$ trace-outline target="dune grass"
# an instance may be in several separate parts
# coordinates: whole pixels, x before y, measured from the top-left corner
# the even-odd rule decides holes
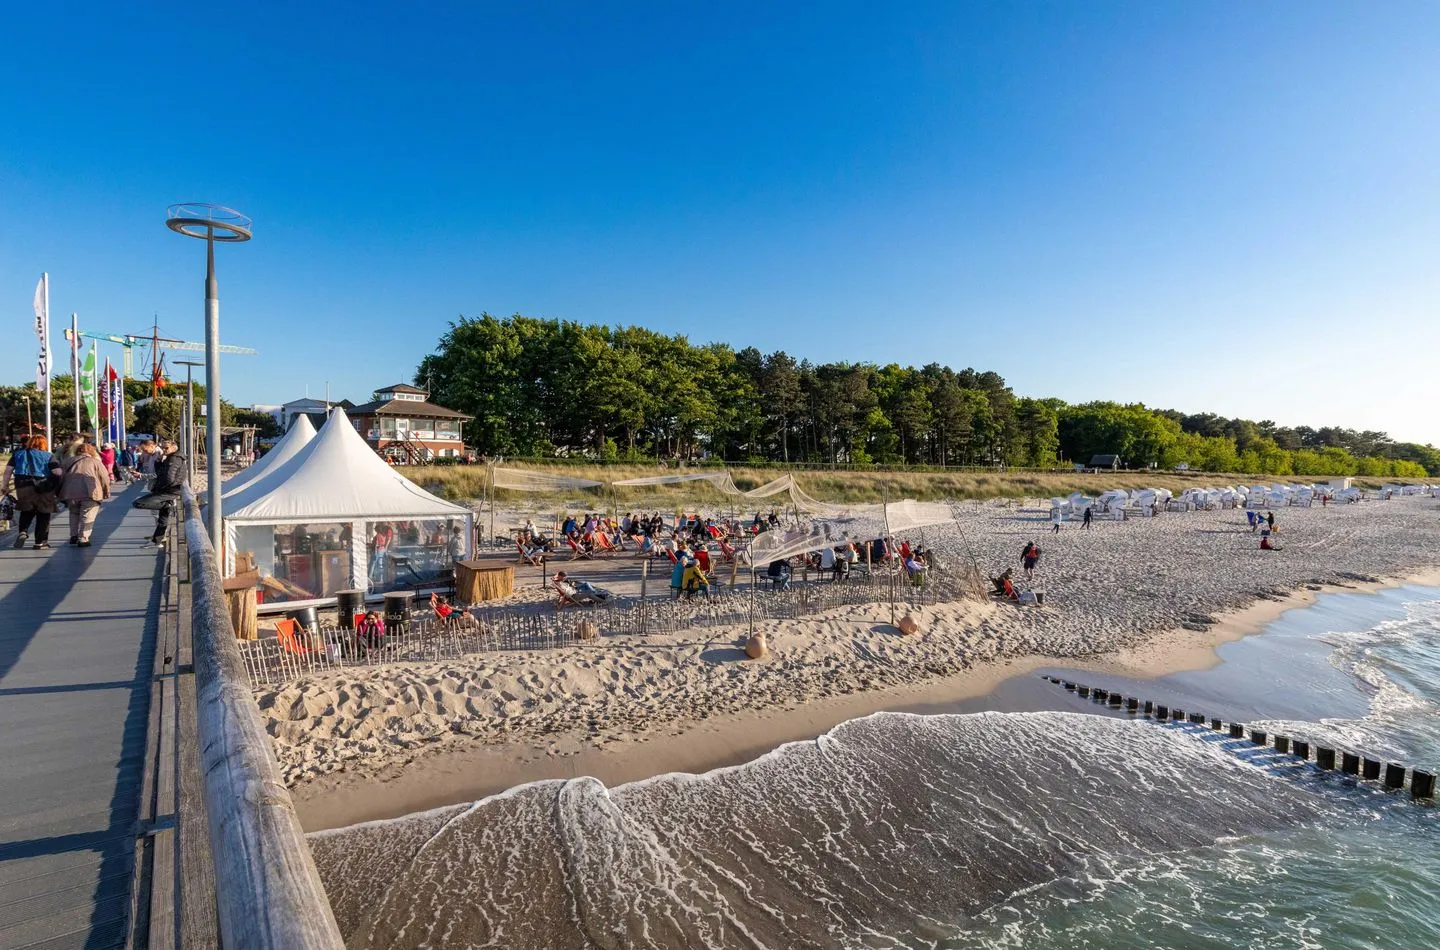
[[[795,471],[794,476],[804,491],[819,500],[835,503],[881,502],[887,491],[891,499],[944,500],[1039,499],[1079,492],[1094,495],[1109,489],[1166,488],[1178,494],[1188,488],[1292,481],[1297,479],[1262,475],[1145,471],[1086,474],[1070,472],[985,472]],[[428,490],[455,501],[472,501],[484,497],[487,470],[482,466],[419,466],[400,469],[406,476]],[[703,482],[674,486],[613,488],[618,507],[646,509],[707,502],[735,504],[735,500]],[[551,465],[527,463],[510,466],[518,469],[606,482],[668,473],[652,465]],[[555,500],[575,503],[593,496],[597,508],[609,508],[612,491],[609,487],[544,495],[501,490],[497,494],[499,502]],[[728,469],[737,487],[748,491],[784,474],[781,470],[738,467]],[[1402,483],[1406,480],[1356,479],[1356,486],[1373,489],[1384,483]],[[770,498],[758,504],[768,511]]]

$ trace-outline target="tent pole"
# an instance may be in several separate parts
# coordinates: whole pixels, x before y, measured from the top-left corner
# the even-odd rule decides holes
[[[754,636],[755,604],[756,576],[753,563],[752,566],[752,582],[750,586],[749,613],[749,635],[752,640]]]
[[[886,553],[891,563],[889,591],[890,595],[890,622],[893,627],[896,623],[895,585],[894,558],[894,543],[891,534],[888,513],[888,483],[883,489],[883,508],[885,524],[886,542]]]
[[[643,636],[648,632],[648,623],[647,586],[650,563],[650,559],[646,557],[642,563],[642,569],[640,599],[640,631]]]
[[[494,484],[495,476],[495,462],[490,462],[487,466],[487,486],[489,495],[490,519],[490,539],[493,544],[495,536],[495,488]]]

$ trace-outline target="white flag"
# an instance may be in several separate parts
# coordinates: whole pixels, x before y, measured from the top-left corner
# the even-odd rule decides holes
[[[36,321],[35,329],[39,345],[39,351],[37,365],[37,388],[43,392],[48,390],[52,360],[49,343],[48,318],[48,275],[42,275],[37,287],[34,299],[34,309]]]

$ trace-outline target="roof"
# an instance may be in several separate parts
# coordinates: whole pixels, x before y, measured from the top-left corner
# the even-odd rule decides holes
[[[294,455],[222,499],[224,518],[232,522],[273,524],[384,519],[453,518],[470,517],[470,511],[428,493],[392,469],[362,439],[343,410],[336,409],[317,435]]]
[[[375,390],[376,393],[391,392],[400,393],[429,395],[427,391],[407,384],[400,383],[385,387]]]
[[[1089,467],[1100,467],[1115,466],[1119,464],[1120,460],[1119,455],[1109,454],[1103,455],[1093,455],[1090,461]]]
[[[348,400],[331,400],[315,399],[307,397],[285,403],[279,409],[293,412],[323,413],[336,406],[348,408],[354,405]]]
[[[444,407],[427,402],[393,399],[391,400],[380,400],[353,407],[350,413],[356,416],[386,415],[460,419],[469,420],[472,416]]]
[[[252,465],[242,470],[222,484],[222,498],[237,491],[242,487],[283,464],[303,449],[315,436],[315,430],[308,415],[299,414],[286,433],[273,448]]]

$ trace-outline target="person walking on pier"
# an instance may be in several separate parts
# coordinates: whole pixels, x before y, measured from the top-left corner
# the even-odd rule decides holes
[[[58,508],[57,492],[62,472],[59,461],[48,451],[49,443],[44,435],[36,435],[29,439],[25,448],[14,453],[9,460],[0,479],[0,495],[9,494],[13,483],[19,514],[18,529],[14,549],[23,548],[33,524],[34,532],[34,549],[44,550],[49,548],[48,537],[51,518]]]
[[[111,498],[111,475],[105,464],[101,454],[93,445],[85,444],[79,450],[75,458],[65,470],[60,490],[60,497],[66,504],[69,511],[70,531],[70,544],[81,547],[91,547],[91,534],[101,502]]]
[[[155,530],[148,543],[159,546],[164,543],[172,513],[187,482],[186,458],[180,453],[178,445],[171,439],[160,444],[164,454],[163,460],[157,463],[155,477],[152,489],[153,495],[170,495],[173,500],[159,508]]]

